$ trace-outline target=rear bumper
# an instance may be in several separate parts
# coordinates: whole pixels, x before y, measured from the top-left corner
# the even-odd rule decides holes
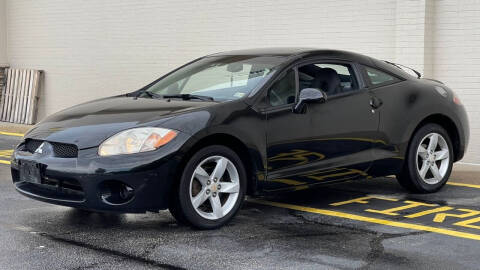
[[[180,146],[189,138],[184,134],[179,134],[173,142],[155,151],[136,154],[107,157],[98,157],[97,152],[98,148],[92,148],[79,151],[77,158],[57,158],[16,150],[13,155],[11,165],[11,170],[13,182],[17,191],[30,198],[49,203],[96,211],[109,211],[127,213],[140,213],[148,211],[157,211],[168,207],[170,191],[181,159],[179,153]],[[40,169],[40,183],[36,183],[20,180],[20,169],[22,163],[32,161],[38,164]],[[118,192],[117,186],[128,187],[128,196],[119,200],[112,200],[106,195]]]

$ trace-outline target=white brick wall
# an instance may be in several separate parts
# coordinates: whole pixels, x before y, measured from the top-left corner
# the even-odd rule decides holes
[[[426,5],[425,0],[417,0],[413,1],[396,1],[395,24],[395,51],[394,60],[405,65],[414,67],[423,74],[425,67],[424,57],[425,49],[425,17]]]
[[[173,68],[196,57],[219,51],[255,47],[284,46],[310,46],[353,50],[382,58],[391,58],[394,53],[395,2],[382,0],[370,1],[290,1],[255,1],[251,0],[235,1],[156,1],[93,1],[16,0],[7,2],[8,40],[8,51],[9,61],[12,66],[45,69],[45,86],[40,102],[40,117],[45,116],[65,107],[84,101],[139,88]]]
[[[6,5],[5,4],[5,0],[0,0],[0,67],[5,66],[7,63],[7,59],[6,48],[7,44],[6,37],[6,22],[5,9]]]
[[[17,67],[45,69],[45,85],[40,102],[40,118],[80,102],[137,89],[175,67],[193,58],[217,51],[257,47],[284,46],[305,46],[351,50],[382,59],[397,61],[417,68],[428,76],[444,81],[458,92],[469,109],[472,128],[471,150],[464,161],[480,163],[480,109],[480,97],[475,94],[480,85],[479,69],[480,21],[480,1],[444,0],[325,0],[321,1],[301,0],[260,1],[256,0],[207,0],[203,1],[185,0],[160,1],[156,0],[135,1],[127,0],[0,0],[6,1],[7,41],[8,64]]]
[[[434,12],[435,16],[432,30],[434,39],[433,46],[433,77],[442,81],[456,91],[467,108],[470,120],[471,136],[469,150],[464,159],[465,162],[471,162],[480,163],[480,1],[464,0],[456,0],[454,1],[435,1],[434,6]]]

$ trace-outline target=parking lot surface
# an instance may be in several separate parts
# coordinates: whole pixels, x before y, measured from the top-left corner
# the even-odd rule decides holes
[[[11,182],[8,161],[14,145],[20,141],[21,137],[0,134],[0,269],[122,269],[126,268],[145,269],[288,269],[478,269],[480,248],[480,185],[456,183],[454,179],[438,193],[422,195],[406,193],[392,178],[383,178],[337,184],[264,198],[249,198],[235,219],[225,227],[211,231],[199,231],[183,226],[179,226],[167,211],[143,214],[120,214],[92,213],[35,201],[18,194]]]

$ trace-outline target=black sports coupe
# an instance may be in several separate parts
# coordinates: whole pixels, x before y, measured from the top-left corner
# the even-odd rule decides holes
[[[199,58],[167,74],[137,91],[126,94],[95,100],[66,109],[46,118],[29,131],[14,152],[11,164],[13,183],[21,194],[41,201],[93,211],[142,212],[168,209],[178,221],[203,229],[216,228],[231,220],[239,209],[246,195],[257,196],[273,192],[298,189],[331,182],[394,175],[402,186],[413,192],[436,192],[447,182],[454,162],[462,158],[468,143],[469,129],[466,111],[455,93],[441,82],[410,75],[400,65],[345,51],[298,48],[271,48],[224,52]]]

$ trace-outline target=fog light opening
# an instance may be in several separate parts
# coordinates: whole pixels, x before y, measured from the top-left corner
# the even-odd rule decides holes
[[[127,185],[122,182],[113,180],[102,182],[99,189],[100,190],[100,194],[102,201],[108,204],[114,205],[118,205],[125,204],[129,202],[133,199],[134,195],[134,189]]]

